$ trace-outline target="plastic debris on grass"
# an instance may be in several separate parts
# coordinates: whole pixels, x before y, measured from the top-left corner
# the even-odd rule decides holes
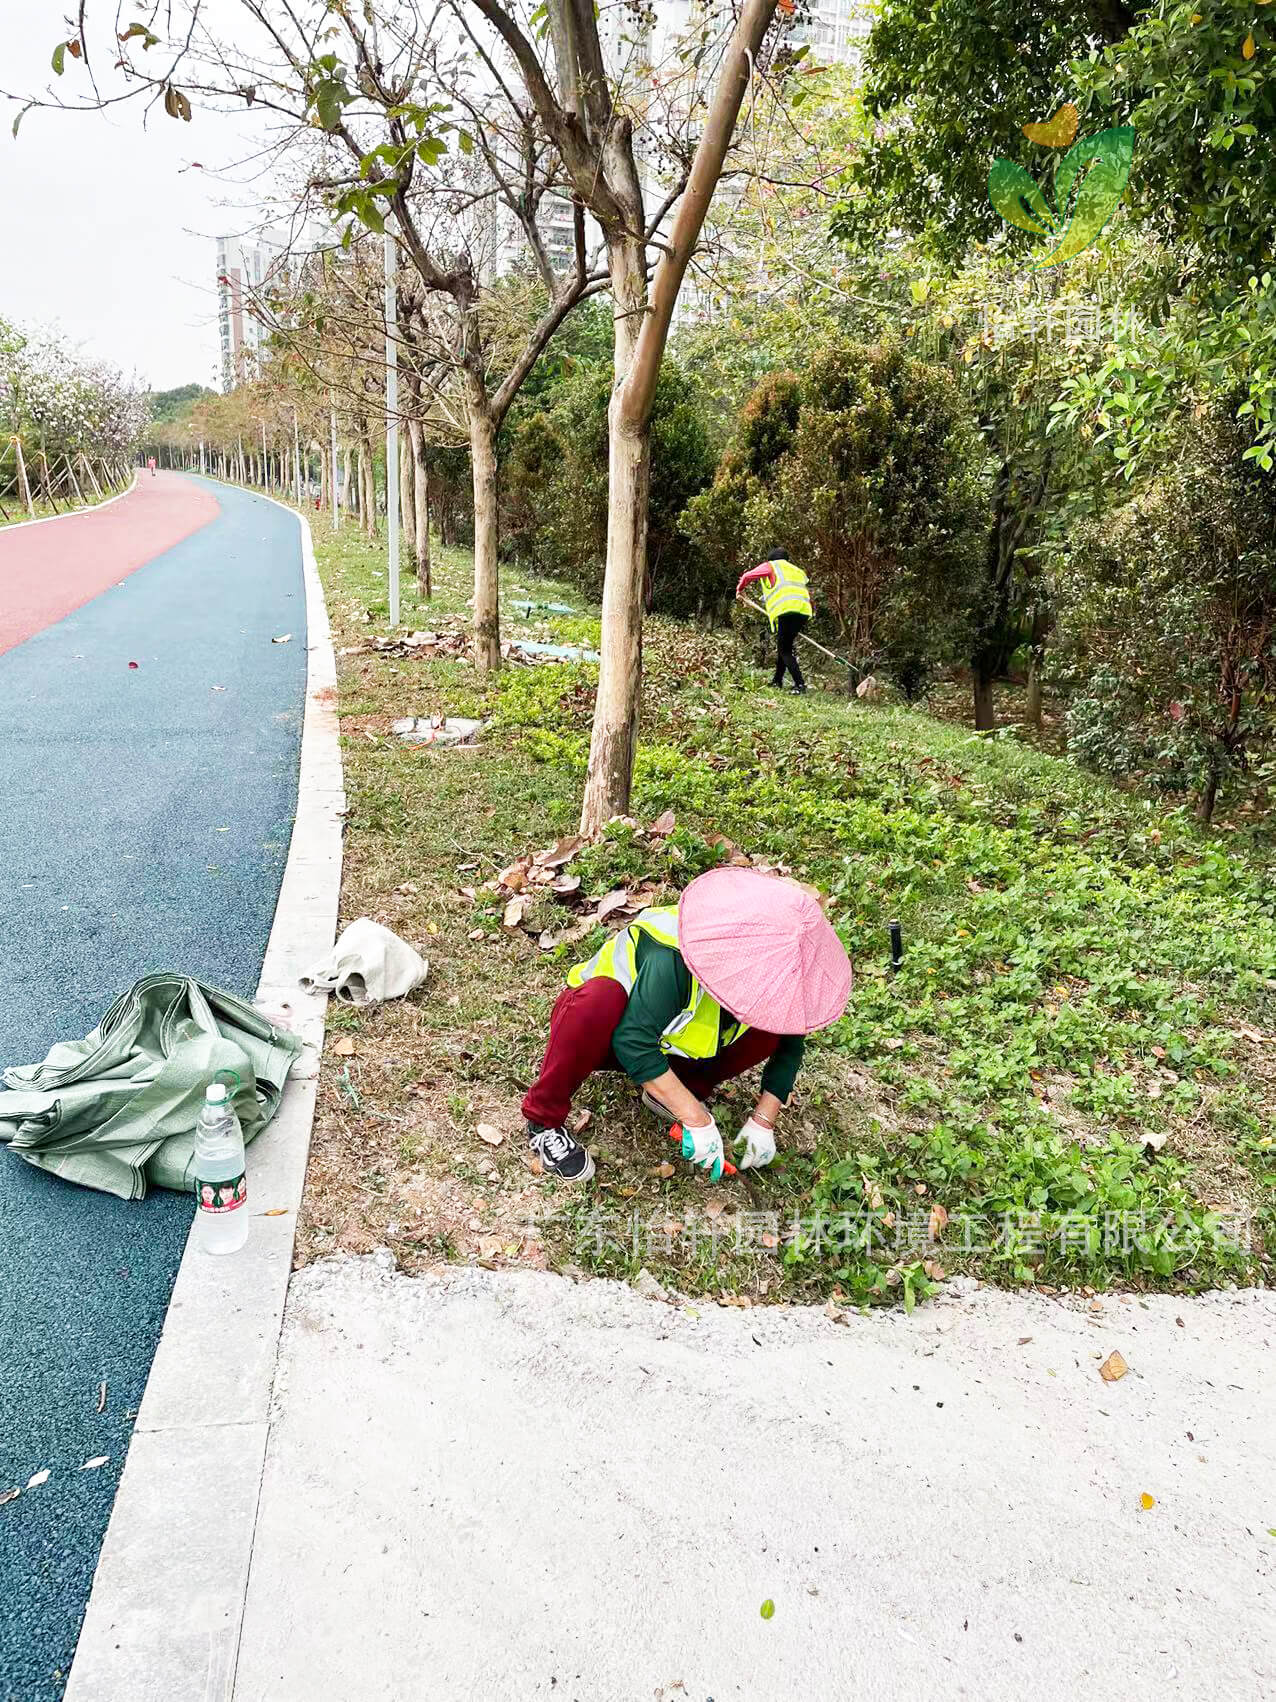
[[[364,654],[379,654],[403,658],[449,659],[468,663],[472,661],[470,636],[462,630],[453,629],[444,631],[416,631],[400,636],[376,636],[363,643],[341,647],[338,653],[342,657]],[[525,665],[543,665],[582,660],[598,662],[598,652],[580,646],[552,644],[536,640],[507,639],[502,641],[500,648],[503,659]]]
[[[477,737],[484,724],[479,720],[461,717],[428,716],[424,717],[406,717],[393,723],[391,731],[405,742],[444,746],[472,745],[477,742]]]

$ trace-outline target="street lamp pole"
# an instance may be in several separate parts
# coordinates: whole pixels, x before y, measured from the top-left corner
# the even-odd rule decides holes
[[[395,276],[397,256],[391,222],[387,220],[384,243],[386,350],[386,402],[387,424],[386,447],[386,474],[390,625],[397,628],[400,616],[399,549],[399,486],[398,372],[397,323]]]
[[[334,396],[330,392],[330,488],[332,519],[332,529],[335,533],[339,527],[338,484],[338,442],[337,419]]]

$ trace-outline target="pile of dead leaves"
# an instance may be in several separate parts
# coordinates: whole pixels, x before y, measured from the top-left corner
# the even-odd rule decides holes
[[[603,836],[572,835],[536,852],[518,856],[482,887],[462,887],[460,892],[473,903],[484,902],[483,895],[503,897],[502,926],[511,933],[521,930],[535,934],[543,951],[581,940],[596,927],[610,923],[623,925],[660,898],[664,882],[648,876],[593,897],[583,892],[581,875],[569,873],[568,866],[583,849]],[[669,809],[645,827],[631,817],[615,816],[609,826],[628,827],[637,838],[659,846],[675,832],[676,817]],[[724,864],[788,876],[789,868],[753,859],[722,835],[711,835],[707,842],[716,848]],[[543,896],[557,900],[571,915],[565,926],[539,926],[528,917]],[[482,938],[483,929],[475,929],[471,938]]]
[[[337,654],[342,657],[369,654],[378,654],[401,658],[415,657],[468,662],[472,660],[472,638],[465,630],[450,629],[443,631],[417,631],[401,636],[376,636],[363,643],[342,647]],[[500,649],[503,660],[522,666],[554,665],[562,659],[552,655],[529,653],[520,647],[520,641],[507,639],[501,642]]]
[[[569,910],[573,919],[565,926],[538,929],[538,944],[546,952],[563,943],[572,943],[586,936],[594,927],[610,921],[625,922],[652,903],[659,889],[654,881],[615,889],[597,898],[583,894],[581,876],[567,872],[567,866],[590,841],[580,836],[570,836],[543,850],[517,858],[480,889],[461,889],[477,901],[480,892],[493,893],[506,898],[501,922],[506,930],[515,931],[525,927],[525,918],[537,898],[547,894]]]
[[[431,657],[465,660],[469,657],[470,639],[464,631],[458,629],[443,632],[417,631],[401,636],[375,636],[364,643],[344,647],[337,653],[342,656],[365,654],[384,654],[400,657],[427,655]]]

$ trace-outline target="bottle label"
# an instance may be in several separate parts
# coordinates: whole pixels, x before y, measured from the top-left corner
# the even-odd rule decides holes
[[[224,1213],[236,1210],[247,1202],[246,1174],[242,1174],[238,1177],[215,1182],[206,1182],[196,1177],[194,1186],[198,1206],[201,1211],[212,1213]]]

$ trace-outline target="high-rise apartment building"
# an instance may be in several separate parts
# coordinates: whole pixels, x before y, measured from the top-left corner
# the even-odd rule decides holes
[[[284,251],[281,245],[261,237],[222,236],[217,239],[217,280],[222,386],[224,393],[232,390],[236,384],[256,375],[259,351],[270,331],[253,304],[276,268],[281,264]]]

